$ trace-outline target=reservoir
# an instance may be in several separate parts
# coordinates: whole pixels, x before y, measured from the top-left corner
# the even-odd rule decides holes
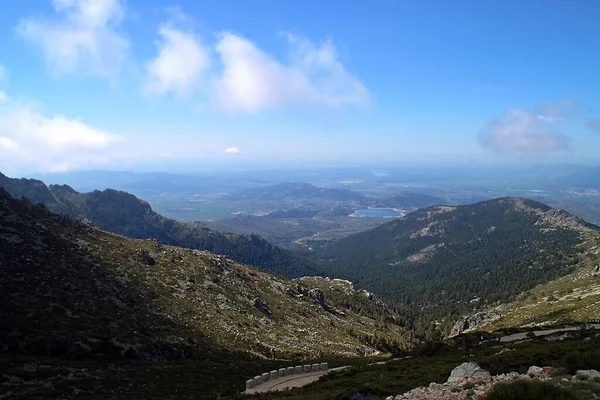
[[[354,217],[369,217],[390,218],[396,218],[400,217],[405,214],[400,210],[389,208],[369,208],[367,209],[360,209],[355,211],[349,216]]]

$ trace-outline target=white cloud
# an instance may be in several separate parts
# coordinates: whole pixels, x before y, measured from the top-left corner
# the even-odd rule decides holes
[[[503,117],[493,121],[481,131],[478,138],[481,145],[485,148],[501,154],[518,154],[539,152],[540,153],[564,150],[569,148],[569,138],[566,136],[554,131],[538,116],[529,112],[517,109],[510,109]]]
[[[538,115],[537,118],[543,121],[548,122],[564,122],[565,120],[564,118],[541,115]]]
[[[369,92],[358,80],[348,73],[339,61],[335,47],[328,41],[318,46],[307,40],[287,35],[291,48],[291,55],[289,63],[283,63],[261,50],[252,42],[240,36],[227,32],[221,34],[216,46],[216,50],[220,57],[223,69],[214,86],[213,100],[218,107],[231,111],[250,111],[293,105],[315,105],[338,106],[346,104],[364,104],[369,102]]]
[[[181,97],[185,97],[196,89],[210,63],[210,57],[208,51],[199,40],[192,33],[175,29],[166,25],[157,30],[162,39],[157,42],[158,52],[156,58],[146,64],[147,78],[146,90],[150,92],[161,93],[172,91]]]
[[[52,73],[56,75],[78,72],[87,72],[104,77],[111,77],[120,70],[125,59],[129,44],[128,40],[119,32],[118,27],[124,16],[124,7],[121,0],[53,0],[53,6],[57,16],[50,19],[35,17],[22,19],[17,27],[18,34],[40,48],[44,55],[48,66]]]
[[[225,149],[224,153],[229,154],[236,154],[240,153],[240,152],[239,148],[235,147],[231,147],[226,149]]]
[[[4,103],[8,101],[8,98],[6,94],[4,93],[6,92],[0,91],[0,104]]]
[[[248,112],[292,106],[324,106],[337,107],[349,104],[367,104],[370,100],[369,92],[362,83],[348,72],[340,61],[335,47],[331,41],[316,44],[306,39],[290,35],[285,36],[289,45],[289,56],[284,62],[265,52],[247,38],[228,32],[220,33],[216,42],[206,46],[193,32],[174,28],[171,23],[166,23],[158,31],[160,38],[156,57],[146,63],[147,80],[144,91],[158,93],[173,92],[182,97],[208,98],[210,104],[219,109],[236,112]]]
[[[39,169],[46,171],[60,169],[71,168],[80,164],[89,164],[104,160],[109,153],[113,144],[121,140],[119,137],[89,126],[78,120],[66,118],[62,116],[45,116],[34,109],[19,102],[8,99],[5,103],[0,106],[0,147],[3,151],[0,160],[0,165],[24,165],[30,167],[35,166]]]
[[[19,147],[18,143],[11,139],[6,137],[0,137],[0,149],[4,150],[5,151],[13,151],[15,150]]]

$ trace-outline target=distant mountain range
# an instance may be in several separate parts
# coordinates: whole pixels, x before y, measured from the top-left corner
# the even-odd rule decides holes
[[[109,189],[102,191],[95,191],[87,193],[80,193],[66,185],[54,185],[46,186],[42,181],[31,179],[15,179],[9,178],[0,173],[0,187],[4,187],[13,197],[19,198],[23,197],[34,203],[42,203],[52,211],[72,217],[86,219],[102,229],[134,238],[154,238],[163,244],[210,251],[216,254],[225,255],[241,263],[254,265],[274,274],[295,277],[318,274],[318,270],[309,262],[273,245],[257,235],[249,234],[243,235],[223,234],[207,228],[181,222],[164,217],[153,211],[149,204],[128,193]]]
[[[598,167],[589,168],[573,172],[563,176],[556,178],[556,182],[563,186],[569,187],[580,188],[600,189],[600,166]]]
[[[300,182],[288,182],[284,183],[260,187],[256,187],[245,189],[227,196],[227,200],[243,201],[254,200],[252,201],[267,200],[313,199],[318,198],[325,200],[338,201],[363,201],[367,198],[363,194],[347,189],[343,189],[319,187],[308,183]]]
[[[567,213],[530,200],[519,198],[502,198],[469,205],[457,206],[434,206],[421,209],[371,230],[337,240],[319,256],[332,272],[410,307],[419,316],[429,320],[452,320],[464,312],[497,303],[508,302],[517,294],[570,273],[581,264],[579,246],[586,240],[585,235],[599,235],[597,227]]]

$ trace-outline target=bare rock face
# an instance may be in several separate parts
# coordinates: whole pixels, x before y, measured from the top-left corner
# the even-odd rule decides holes
[[[314,288],[308,291],[308,296],[316,300],[323,309],[327,309],[326,305],[325,304],[325,295],[323,291],[319,288]]]
[[[262,312],[266,315],[270,317],[272,316],[272,313],[267,304],[265,300],[262,299],[258,297],[254,299],[253,304],[258,310]]]
[[[450,376],[447,381],[449,383],[465,381],[475,381],[488,380],[492,377],[489,372],[481,368],[478,364],[471,362],[467,363],[463,363],[452,370]]]
[[[472,315],[465,316],[455,323],[452,328],[450,335],[450,337],[458,336],[464,332],[474,329],[486,323],[494,321],[498,319],[502,316],[500,312],[496,310],[492,310],[488,312],[480,312]]]

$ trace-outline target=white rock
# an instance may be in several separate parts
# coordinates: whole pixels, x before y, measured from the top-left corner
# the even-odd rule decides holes
[[[531,377],[539,377],[540,375],[544,375],[544,369],[540,367],[536,366],[530,366],[527,372],[527,375]]]
[[[453,369],[447,381],[448,383],[474,380],[487,380],[491,378],[491,376],[489,372],[483,369],[475,363],[470,362],[468,363],[464,363],[460,365]]]
[[[577,379],[582,380],[600,380],[600,373],[596,370],[590,369],[592,370],[577,370],[576,375],[575,375]]]

